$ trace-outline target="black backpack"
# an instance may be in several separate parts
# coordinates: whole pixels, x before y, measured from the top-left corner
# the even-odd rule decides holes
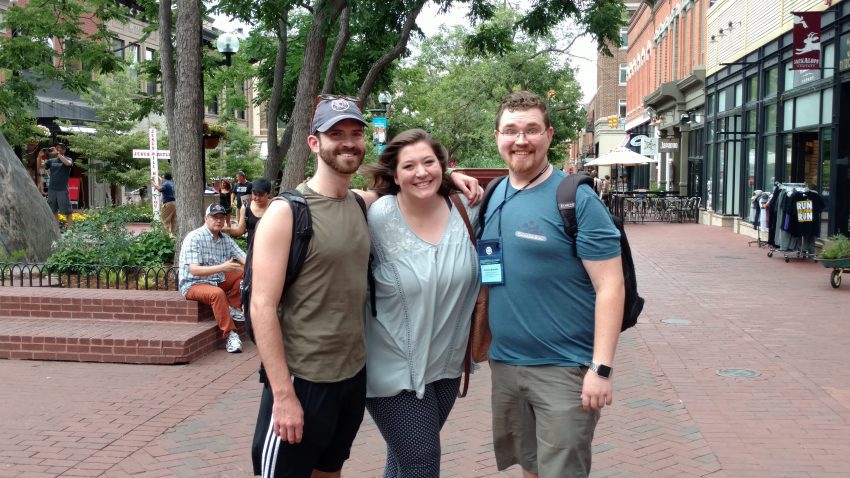
[[[279,196],[287,200],[292,211],[293,219],[292,237],[285,277],[284,290],[288,289],[296,280],[304,263],[308,250],[310,241],[313,235],[312,220],[308,204],[301,192],[293,189],[282,192]],[[256,342],[254,336],[250,313],[253,245],[248,248],[242,282],[240,286],[241,300],[247,333],[252,342]],[[371,304],[373,315],[376,315],[374,280],[371,271],[372,259],[370,255],[368,278],[370,289]],[[366,217],[366,204],[362,197],[355,193],[354,196]],[[261,380],[263,374],[261,369]]]
[[[643,308],[645,300],[638,295],[636,275],[631,251],[621,218],[611,214],[612,221],[620,233],[621,258],[625,285],[625,296],[624,311],[621,332],[634,326]],[[584,183],[593,188],[594,184],[594,179],[583,173],[569,174],[559,185],[556,194],[556,202],[563,221],[565,234],[573,240],[573,255],[577,257],[577,252],[575,242],[578,231],[575,206],[576,193],[579,186]],[[507,176],[503,176],[494,179],[487,185],[480,208],[479,219],[479,231],[483,232],[487,205],[497,185],[503,181]]]

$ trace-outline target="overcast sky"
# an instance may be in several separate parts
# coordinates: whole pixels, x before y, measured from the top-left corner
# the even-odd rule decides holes
[[[576,70],[576,77],[582,88],[584,103],[588,103],[595,93],[597,87],[596,82],[596,51],[595,44],[586,37],[582,37],[572,46],[570,51],[575,55],[571,59],[571,63]],[[466,7],[455,7],[447,14],[437,16],[437,8],[429,2],[418,17],[418,24],[425,34],[429,36],[436,34],[442,24],[453,25],[466,23],[465,15]],[[241,25],[231,22],[227,18],[216,16],[213,26],[227,32],[233,31]]]

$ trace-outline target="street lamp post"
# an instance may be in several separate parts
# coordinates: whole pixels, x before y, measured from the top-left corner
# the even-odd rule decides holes
[[[216,39],[216,48],[218,52],[223,54],[225,58],[224,65],[230,68],[232,56],[239,51],[240,46],[240,42],[238,37],[232,33],[223,33]],[[204,190],[206,190],[207,181],[206,180],[206,149],[203,143],[203,134],[201,140],[201,149],[202,153],[201,162]],[[203,68],[201,68],[201,79],[200,83],[203,99],[204,85],[204,75]],[[202,105],[203,114],[202,121],[206,115],[206,106]],[[201,40],[203,44],[203,34]]]

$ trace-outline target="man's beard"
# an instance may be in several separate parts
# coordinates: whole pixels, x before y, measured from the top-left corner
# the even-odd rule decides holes
[[[364,151],[355,147],[339,147],[333,150],[323,148],[320,142],[319,158],[326,164],[339,173],[344,174],[354,174],[363,162],[365,155]],[[355,164],[339,161],[336,156],[343,153],[351,153],[358,157]]]

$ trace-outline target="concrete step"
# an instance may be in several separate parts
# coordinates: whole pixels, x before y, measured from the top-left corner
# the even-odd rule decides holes
[[[19,359],[150,364],[181,364],[188,363],[214,350],[224,342],[215,322],[187,323],[169,323],[145,321],[89,319],[53,319],[43,318],[36,320],[30,317],[16,318],[0,317],[0,358]]]
[[[192,301],[188,301],[177,291],[155,291],[104,289],[24,287],[13,287],[5,286],[0,288],[0,317],[44,319],[71,319],[149,321],[160,323],[176,322],[191,323],[214,320],[211,308],[207,305]]]

